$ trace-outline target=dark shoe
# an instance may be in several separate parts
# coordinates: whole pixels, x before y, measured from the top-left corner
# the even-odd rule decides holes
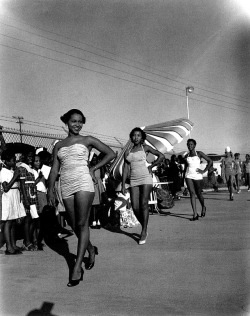
[[[233,201],[234,199],[234,197],[232,195],[230,198],[230,201]]]
[[[202,208],[201,217],[205,217],[206,213],[206,207],[204,207]]]
[[[83,278],[83,274],[84,272],[82,268],[81,269],[81,275],[80,279],[74,280],[70,280],[67,285],[69,287],[73,287],[79,284],[81,280],[82,282]]]
[[[95,255],[98,255],[98,249],[95,245],[94,247],[94,260],[92,262],[88,261],[85,266],[86,271],[87,270],[91,270],[94,266],[95,262]]]
[[[198,213],[197,216],[192,218],[192,219],[189,220],[191,221],[195,221],[199,219]]]
[[[22,252],[18,250],[13,251],[15,252],[11,252],[7,250],[5,251],[5,255],[18,255],[22,254]]]

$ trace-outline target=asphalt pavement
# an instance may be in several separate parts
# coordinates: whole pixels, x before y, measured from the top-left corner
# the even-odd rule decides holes
[[[0,249],[1,286],[0,296],[1,300],[0,315],[46,315],[68,316],[87,315],[115,316],[128,315],[193,315],[228,315],[250,315],[250,193],[243,189],[240,194],[234,194],[235,200],[230,202],[228,191],[204,192],[207,209],[206,217],[194,222],[190,221],[192,214],[189,198],[183,198],[175,202],[175,206],[159,214],[150,215],[148,229],[149,235],[145,245],[138,245],[140,227],[131,228],[91,230],[91,241],[99,250],[94,268],[84,273],[83,280],[77,287],[67,288],[69,269],[76,253],[76,236],[61,239],[56,245],[47,245],[42,252],[26,252],[18,256],[8,256],[4,254],[4,248]],[[197,200],[199,214],[201,208]]]

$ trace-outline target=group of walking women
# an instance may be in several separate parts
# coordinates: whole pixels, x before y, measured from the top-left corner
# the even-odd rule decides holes
[[[56,143],[53,152],[53,163],[48,182],[48,204],[54,204],[54,196],[53,189],[60,169],[61,187],[63,202],[68,215],[70,225],[78,238],[77,253],[75,264],[70,276],[67,286],[72,287],[77,285],[82,281],[84,272],[82,266],[83,259],[87,249],[89,255],[88,262],[85,267],[88,271],[93,268],[95,261],[95,255],[98,254],[98,249],[91,244],[89,236],[89,219],[90,211],[94,196],[95,171],[103,166],[115,158],[115,154],[112,149],[94,137],[90,136],[81,136],[80,132],[85,122],[85,118],[82,112],[77,109],[73,109],[62,115],[61,120],[68,126],[68,136],[63,140]],[[125,182],[129,176],[130,182],[130,192],[132,208],[142,228],[138,244],[142,245],[146,243],[148,233],[147,228],[149,216],[149,212],[148,203],[153,185],[152,174],[152,168],[163,161],[164,155],[160,152],[145,144],[146,136],[145,132],[140,128],[136,127],[131,131],[130,136],[132,147],[125,152],[122,179],[122,194],[126,194]],[[190,193],[191,203],[193,210],[193,220],[197,220],[198,216],[196,206],[195,194],[197,195],[202,207],[201,216],[205,216],[206,210],[202,193],[202,174],[211,166],[212,162],[204,153],[195,150],[196,143],[194,139],[189,139],[187,143],[189,151],[186,157],[187,166],[186,175],[186,183]],[[89,153],[94,148],[101,153],[103,158],[95,165],[89,168],[88,163]],[[158,158],[151,165],[147,166],[146,156],[149,152]],[[204,170],[200,170],[200,159],[202,158],[209,162]]]

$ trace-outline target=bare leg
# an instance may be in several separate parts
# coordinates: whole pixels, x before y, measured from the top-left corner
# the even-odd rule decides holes
[[[149,216],[149,209],[148,202],[150,198],[150,194],[152,190],[152,185],[148,184],[139,187],[140,191],[140,209],[142,230],[141,235],[141,239],[145,239],[147,236],[147,228]]]
[[[30,227],[32,219],[30,214],[27,214],[24,219],[24,244],[25,246],[29,246],[31,244],[30,231]]]
[[[198,181],[194,181],[194,184],[195,192],[197,196],[197,197],[199,200],[202,207],[203,208],[205,206],[204,199],[202,192],[202,184],[203,180],[196,180]]]
[[[6,250],[12,253],[16,252],[15,251],[15,250],[12,245],[11,240],[11,235],[12,223],[13,225],[12,220],[7,220],[4,226],[4,236],[6,243]]]
[[[193,182],[193,180],[191,179],[186,178],[185,180],[186,180],[187,187],[189,191],[190,195],[191,207],[192,205],[193,213],[193,217],[195,218],[197,215],[196,205],[195,188]]]
[[[140,205],[139,200],[140,194],[139,187],[131,187],[130,190],[131,203],[133,211],[137,219],[142,226],[142,220],[140,212]]]
[[[227,183],[228,185],[228,189],[230,194],[230,198],[232,201],[233,197],[233,176],[230,175]]]
[[[16,233],[15,235],[16,229],[16,224],[15,220],[12,221],[11,234],[11,241],[12,247],[16,250],[20,249],[16,246]]]
[[[88,223],[91,205],[94,197],[94,193],[90,192],[79,191],[74,195],[74,199],[72,204],[72,198],[64,200],[66,209],[72,217],[73,211],[75,214],[75,218],[73,230],[75,229],[76,234],[78,238],[77,252],[77,256],[75,265],[72,273],[71,280],[76,280],[80,279],[81,275],[81,267],[84,255],[87,248],[89,244],[89,227]],[[73,205],[73,210],[72,208]]]
[[[79,237],[78,234],[78,232],[76,228],[76,218],[74,208],[75,207],[74,196],[71,197],[67,199],[63,200],[64,204],[67,214],[67,219],[68,223],[71,227],[75,234],[76,234],[77,238]],[[94,248],[90,241],[90,239],[87,247],[87,251],[89,252],[90,255],[94,250]]]

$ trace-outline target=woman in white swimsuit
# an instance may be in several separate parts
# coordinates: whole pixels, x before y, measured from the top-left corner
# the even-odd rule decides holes
[[[89,226],[88,224],[90,211],[94,195],[94,187],[92,177],[94,180],[94,171],[98,169],[116,157],[112,149],[107,146],[97,139],[91,136],[83,136],[79,134],[85,121],[85,117],[81,111],[76,109],[72,109],[63,115],[61,119],[68,127],[68,137],[61,141],[56,143],[53,152],[53,163],[48,182],[48,200],[49,204],[54,204],[54,195],[53,191],[55,183],[59,170],[60,170],[62,196],[64,205],[69,218],[70,224],[78,239],[77,252],[77,258],[67,286],[71,287],[79,284],[83,276],[83,270],[81,266],[86,249],[89,251],[89,261],[85,268],[89,270],[94,266],[95,256],[98,252],[96,247],[91,244],[89,238]],[[88,169],[88,163],[89,153],[94,147],[103,154],[103,159],[96,164],[93,168]]]
[[[190,198],[193,211],[193,216],[192,221],[198,220],[199,217],[197,213],[196,206],[196,202],[195,193],[198,198],[202,207],[201,217],[205,217],[206,212],[206,208],[204,202],[204,198],[202,194],[202,188],[203,178],[202,174],[206,172],[212,165],[212,160],[203,153],[203,152],[195,150],[196,145],[196,141],[193,139],[188,139],[187,145],[189,152],[185,157],[185,172],[184,170],[185,180],[190,194]],[[207,161],[207,167],[203,170],[200,169],[201,157]]]
[[[144,141],[146,140],[146,134],[143,130],[137,127],[131,131],[130,135],[130,139],[133,145],[132,149],[125,152],[124,156],[124,160],[122,180],[122,192],[125,196],[126,192],[125,185],[130,169],[130,188],[131,202],[134,213],[136,216],[142,227],[141,236],[139,243],[141,245],[146,243],[147,235],[147,228],[149,213],[148,203],[153,184],[152,173],[152,168],[160,163],[164,160],[164,155],[160,152],[147,145],[144,145]],[[146,153],[150,153],[149,152],[158,157],[151,165],[147,167],[146,157]]]

